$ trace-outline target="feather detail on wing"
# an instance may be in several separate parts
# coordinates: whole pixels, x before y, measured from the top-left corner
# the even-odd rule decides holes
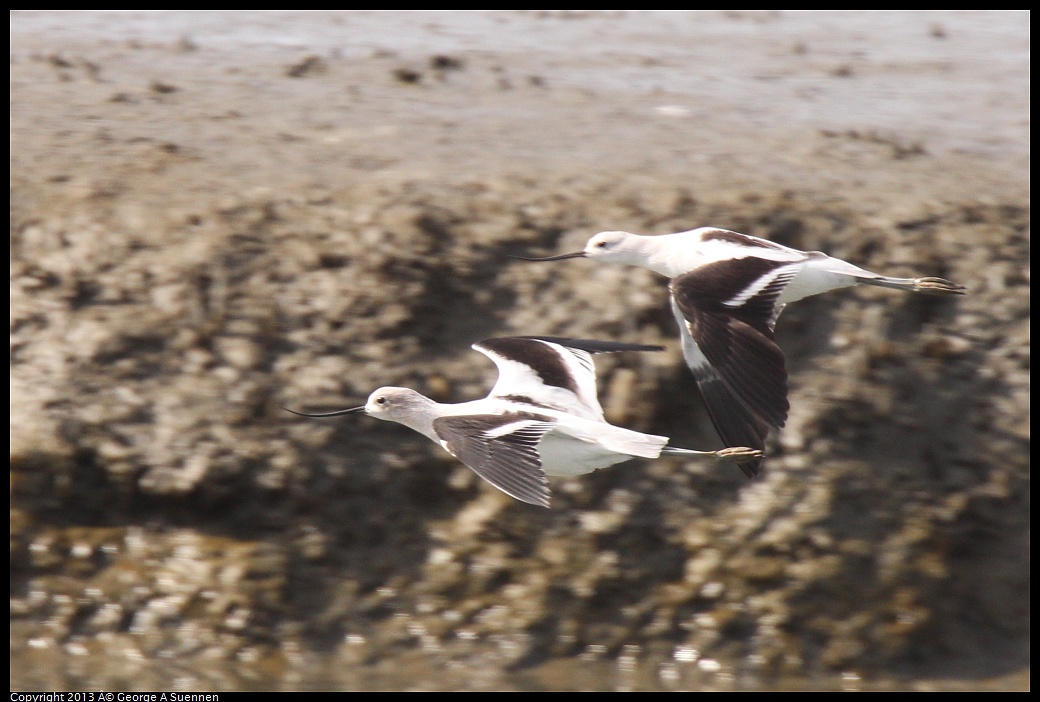
[[[439,417],[433,421],[433,428],[445,449],[460,460],[482,478],[507,494],[526,503],[548,507],[550,496],[549,486],[537,448],[543,436],[554,427],[555,423],[551,418],[525,413],[511,413],[506,415],[490,414]]]
[[[603,412],[597,396],[596,375],[592,354],[605,352],[661,350],[661,347],[625,343],[550,337],[506,337],[489,339],[474,344],[473,348],[483,353],[493,360],[498,367],[499,377],[489,396],[517,401],[565,412],[588,419],[603,420]]]
[[[746,446],[761,449],[770,428],[783,427],[789,409],[784,355],[774,341],[773,326],[778,311],[777,298],[798,270],[790,263],[750,257],[715,262],[675,278],[671,284],[673,310],[681,329],[684,356],[697,381],[716,429],[727,446]],[[742,465],[746,473],[755,474],[759,460]]]

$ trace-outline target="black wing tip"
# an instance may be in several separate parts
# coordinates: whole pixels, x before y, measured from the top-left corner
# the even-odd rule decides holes
[[[666,347],[659,345],[652,345],[613,341],[575,338],[555,336],[539,336],[520,336],[514,338],[548,342],[592,353],[603,353],[633,351],[664,351]]]
[[[748,410],[731,392],[726,385],[717,380],[707,382],[695,376],[699,389],[710,419],[726,447],[745,446],[763,450],[771,427],[766,421],[757,414]],[[756,478],[760,473],[764,457],[754,459],[738,464],[743,474],[749,478]]]
[[[750,462],[738,464],[743,474],[749,478],[757,478],[761,473],[761,468],[762,460],[758,460]]]

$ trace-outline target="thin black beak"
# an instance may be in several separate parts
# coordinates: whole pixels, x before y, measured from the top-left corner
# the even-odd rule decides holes
[[[513,255],[509,257],[516,259],[541,262],[546,261],[555,261],[568,259],[585,257],[586,253],[583,251],[576,252],[546,257],[529,257]]]
[[[353,413],[361,412],[365,410],[365,406],[356,407],[327,413],[310,414],[298,412],[285,407],[280,408],[298,416],[315,418],[330,417]]]

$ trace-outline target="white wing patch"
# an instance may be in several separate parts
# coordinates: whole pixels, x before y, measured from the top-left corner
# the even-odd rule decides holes
[[[777,268],[757,278],[742,291],[730,299],[722,302],[725,307],[737,308],[743,305],[749,300],[757,296],[774,284],[786,285],[799,270],[800,264],[778,267]],[[773,320],[779,313],[774,311]]]
[[[522,419],[517,421],[505,424],[488,429],[481,432],[481,436],[487,439],[495,439],[515,433],[519,433],[527,429],[540,429],[547,423],[542,420]]]
[[[519,401],[526,400],[532,404],[590,419],[603,421],[603,411],[597,396],[595,369],[591,354],[585,351],[542,340],[518,338],[491,340],[474,344],[473,348],[488,356],[498,367],[499,377],[488,396]],[[508,342],[511,346],[508,356],[491,342]]]
[[[567,364],[572,378],[577,386],[577,391],[576,395],[583,408],[587,410],[592,417],[598,419],[603,419],[603,411],[598,399],[595,365],[591,354],[583,350],[564,346],[550,342],[540,342],[546,344],[558,351]],[[571,413],[580,416],[584,413],[571,411]]]

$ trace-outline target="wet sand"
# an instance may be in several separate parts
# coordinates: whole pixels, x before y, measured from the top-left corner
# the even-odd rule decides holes
[[[11,689],[1027,689],[1029,682],[1029,13],[642,13],[638,12],[52,13],[19,10],[11,15]],[[285,416],[277,406],[352,406],[378,385],[406,384],[447,402],[484,396],[494,372],[468,345],[489,335],[554,334],[666,344],[666,353],[611,359],[601,365],[602,398],[610,420],[699,448],[718,445],[680,355],[661,280],[646,272],[574,262],[526,267],[506,254],[564,252],[603,228],[662,234],[711,223],[834,255],[892,275],[943,275],[969,287],[966,298],[948,303],[877,290],[838,292],[789,307],[777,331],[791,372],[791,419],[772,444],[764,478],[671,460],[634,462],[555,485],[552,511],[533,509],[497,494],[419,435],[366,418],[307,423]]]

